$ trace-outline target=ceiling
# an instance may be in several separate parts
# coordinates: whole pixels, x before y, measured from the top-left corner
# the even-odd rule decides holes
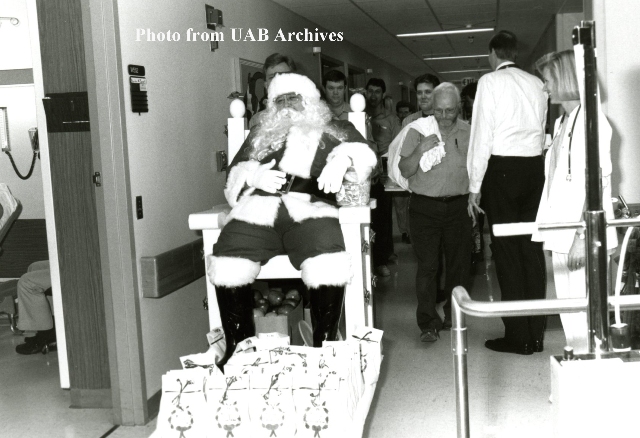
[[[414,77],[426,72],[435,73],[443,80],[458,81],[464,77],[479,76],[490,68],[486,57],[446,60],[424,61],[424,57],[435,56],[487,55],[489,41],[495,32],[485,32],[401,38],[396,34],[462,29],[469,26],[473,28],[494,27],[498,30],[510,30],[519,37],[519,59],[524,61],[528,58],[555,14],[581,12],[583,0],[272,0],[284,7],[330,31],[343,32],[345,39]]]

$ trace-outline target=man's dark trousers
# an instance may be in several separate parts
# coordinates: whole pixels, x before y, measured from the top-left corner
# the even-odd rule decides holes
[[[481,202],[491,229],[492,249],[502,301],[546,299],[546,270],[542,243],[531,241],[531,235],[495,237],[492,228],[494,224],[525,222],[535,222],[544,184],[544,162],[541,156],[531,157],[494,156],[490,158],[481,189]],[[545,315],[544,316],[514,317],[503,318],[506,340],[518,346],[543,339],[546,319]]]
[[[436,311],[436,299],[438,284],[438,269],[440,262],[440,250],[444,251],[446,268],[445,273],[445,291],[449,299],[444,307],[445,319],[451,319],[451,293],[454,287],[459,286],[469,287],[472,242],[471,237],[472,221],[467,212],[468,195],[464,195],[444,201],[412,193],[409,202],[409,226],[412,245],[418,261],[416,280],[416,292],[418,301],[417,322],[421,331],[430,328],[439,330],[443,325]]]
[[[371,186],[371,197],[376,199],[377,204],[376,208],[371,211],[371,227],[375,233],[375,240],[373,244],[372,253],[374,268],[383,265],[387,265],[390,257],[394,254],[392,215],[392,196],[390,192],[386,192],[381,181]]]

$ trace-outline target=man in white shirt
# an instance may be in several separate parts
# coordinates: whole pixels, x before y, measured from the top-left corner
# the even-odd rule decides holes
[[[517,54],[517,37],[511,32],[501,31],[492,38],[489,45],[489,63],[495,71],[482,77],[479,82],[473,109],[473,120],[467,164],[470,179],[469,214],[474,217],[481,211],[480,200],[482,192],[482,206],[486,211],[490,227],[494,224],[535,221],[544,183],[544,164],[542,154],[545,132],[547,97],[543,90],[543,84],[537,77],[525,72],[514,64]],[[491,232],[492,248],[502,300],[544,299],[546,292],[546,274],[543,250],[539,243],[531,241],[531,235],[503,237],[495,237]],[[545,316],[503,318],[506,337],[487,341],[484,346],[494,351],[527,354],[542,351],[545,323]]]

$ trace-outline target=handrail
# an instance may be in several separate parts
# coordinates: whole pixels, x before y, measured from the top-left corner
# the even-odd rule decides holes
[[[564,313],[573,313],[587,311],[588,305],[587,298],[512,301],[504,302],[484,302],[472,300],[467,292],[462,286],[454,287],[452,295],[452,350],[454,357],[454,374],[456,397],[457,438],[470,438],[467,362],[467,331],[465,314],[478,317],[501,317],[546,315]],[[619,300],[620,308],[630,310],[640,310],[640,295],[625,295],[618,298],[608,296],[608,303],[611,311]]]

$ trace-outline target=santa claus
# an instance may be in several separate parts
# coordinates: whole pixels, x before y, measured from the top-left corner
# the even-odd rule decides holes
[[[208,277],[215,286],[227,346],[225,355],[218,364],[222,367],[233,353],[238,342],[255,334],[253,319],[253,293],[251,287],[263,264],[276,255],[286,254],[295,268],[302,271],[302,279],[310,293],[310,306],[315,323],[313,336],[314,346],[319,347],[324,340],[335,340],[344,298],[345,286],[351,279],[350,259],[346,250],[339,222],[335,196],[348,169],[364,180],[376,165],[376,155],[353,125],[346,121],[332,120],[332,114],[311,80],[299,74],[289,73],[276,76],[271,82],[268,92],[270,99],[261,124],[253,128],[231,165],[224,193],[229,204],[233,207],[208,262]]]

